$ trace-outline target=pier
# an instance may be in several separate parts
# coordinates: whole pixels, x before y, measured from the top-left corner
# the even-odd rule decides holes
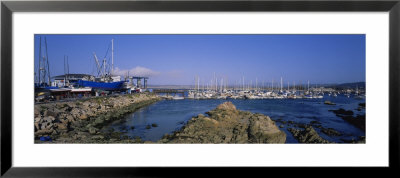
[[[153,89],[153,93],[158,94],[166,94],[167,99],[169,97],[173,97],[171,96],[175,97],[177,94],[181,94],[183,99],[185,96],[185,90],[171,89]]]
[[[147,79],[148,81],[149,77],[139,77],[135,76],[137,77],[129,77],[131,80],[133,85],[133,79],[134,80],[136,80],[136,85],[133,86],[135,86],[139,88],[147,89]],[[142,88],[142,81],[143,79],[143,83],[144,83]]]

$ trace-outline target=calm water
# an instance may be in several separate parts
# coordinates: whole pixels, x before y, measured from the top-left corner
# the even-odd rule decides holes
[[[179,100],[164,100],[151,105],[126,116],[126,122],[116,122],[111,124],[108,129],[112,128],[120,131],[127,132],[124,134],[131,137],[140,136],[143,140],[158,141],[165,133],[170,133],[181,128],[186,121],[199,114],[204,114],[208,111],[214,109],[217,105],[230,100],[238,109],[248,111],[255,113],[261,113],[270,116],[273,120],[280,119],[287,121],[292,121],[299,123],[307,124],[311,121],[317,121],[321,123],[322,127],[328,128],[332,128],[344,134],[338,137],[330,137],[320,132],[319,129],[315,128],[320,136],[330,141],[343,142],[339,139],[356,139],[360,136],[365,136],[365,132],[349,124],[328,110],[343,108],[347,110],[352,110],[355,114],[365,114],[365,110],[359,111],[355,110],[360,102],[365,102],[365,99],[359,100],[339,95],[337,98],[326,96],[322,99],[276,99],[254,100],[233,99],[223,100],[193,100],[189,99]],[[286,132],[287,136],[287,143],[298,143],[287,129],[292,126],[284,124],[286,126],[280,129]],[[322,103],[326,100],[329,100],[337,104],[335,105],[326,105]],[[159,126],[146,129],[146,126],[155,123]],[[283,124],[278,122],[277,123],[278,126]],[[134,129],[130,129],[133,125]]]

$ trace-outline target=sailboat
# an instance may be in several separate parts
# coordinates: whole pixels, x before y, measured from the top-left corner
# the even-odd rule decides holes
[[[362,99],[365,97],[361,95],[360,96],[358,86],[357,84],[356,91],[355,99]]]

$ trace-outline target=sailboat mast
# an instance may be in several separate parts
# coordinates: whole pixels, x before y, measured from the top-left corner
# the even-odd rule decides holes
[[[245,90],[245,85],[244,76],[242,76],[242,77],[243,90]]]
[[[224,82],[222,77],[221,79],[221,84],[220,89],[221,93],[223,90],[223,86]]]
[[[256,76],[256,89],[257,91],[258,89],[257,86],[258,87],[257,84],[258,86],[258,81]]]
[[[294,92],[296,89],[296,85],[294,80],[293,85]]]
[[[111,40],[112,46],[112,55],[111,60],[112,58],[112,63],[111,76],[113,76],[114,72],[113,73],[114,65],[114,48],[113,41],[114,39]]]
[[[64,54],[64,80],[63,83],[64,81],[64,86],[66,86],[66,57]]]
[[[106,72],[105,74],[106,68],[105,67],[106,63],[106,59],[104,57],[103,62],[103,72],[104,78],[105,80],[105,76]]]
[[[41,46],[41,37],[39,37],[40,41],[39,50],[39,56],[38,60],[39,60],[38,75],[39,77],[37,78],[39,78],[38,82],[40,86],[41,82],[41,50],[42,52],[41,48],[42,44]]]
[[[45,42],[46,52],[46,56],[47,68],[47,72],[46,73],[48,77],[48,85],[50,86],[51,85],[50,74],[49,65],[48,54],[47,43],[47,39],[45,36]]]
[[[273,87],[274,81],[272,78],[272,85],[271,83],[272,92],[274,89],[274,85]]]
[[[67,74],[68,86],[69,84],[69,73],[70,75],[69,70],[69,58],[67,55]]]

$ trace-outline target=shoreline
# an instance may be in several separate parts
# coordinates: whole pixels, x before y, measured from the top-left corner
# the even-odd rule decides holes
[[[134,112],[139,109],[161,100],[161,98],[155,95],[149,94],[135,94],[133,95],[125,95],[100,97],[78,100],[70,102],[35,104],[35,109],[34,113],[35,119],[34,123],[35,127],[35,132],[34,137],[35,143],[100,143],[107,140],[110,142],[117,141],[121,133],[115,132],[110,134],[100,132],[101,129],[116,120],[123,120],[124,115]],[[51,142],[47,141],[51,138]]]
[[[150,143],[154,144],[177,143],[278,143],[286,143],[287,138],[290,134],[300,143],[338,143],[326,140],[319,136],[319,132],[329,136],[343,135],[332,128],[325,128],[317,121],[312,121],[308,124],[294,123],[291,121],[283,121],[279,119],[272,119],[266,115],[239,110],[230,102],[225,102],[210,110],[204,114],[199,114],[193,117],[188,121],[178,130],[171,133],[166,133],[160,139],[151,141],[146,141],[139,137],[130,136],[124,135],[131,129],[137,129],[134,127],[125,127],[125,129],[119,130],[109,129],[109,125],[113,122],[125,122],[127,118],[123,116],[134,112],[141,108],[146,107],[162,99],[156,95],[142,94],[126,95],[102,97],[89,99],[66,103],[48,103],[54,108],[63,107],[64,112],[70,112],[70,117],[67,116],[67,120],[73,118],[73,121],[65,124],[66,121],[59,117],[66,113],[60,113],[50,122],[52,125],[52,133],[38,134],[45,131],[35,129],[35,143]],[[39,113],[44,115],[40,120],[48,120],[54,113],[53,109],[47,108],[46,113]],[[90,115],[90,112],[77,112],[76,108],[96,108],[97,113]],[[346,143],[365,142],[365,137],[351,140],[342,140]],[[51,142],[38,140],[39,136],[43,136],[48,135],[53,139]],[[293,129],[283,125],[287,122],[292,123]],[[47,104],[39,104],[35,106],[35,112],[39,108]],[[365,108],[364,103],[360,103],[360,110]],[[272,130],[274,134],[266,132]],[[124,104],[127,100],[129,104]],[[317,129],[318,133],[313,129]]]

